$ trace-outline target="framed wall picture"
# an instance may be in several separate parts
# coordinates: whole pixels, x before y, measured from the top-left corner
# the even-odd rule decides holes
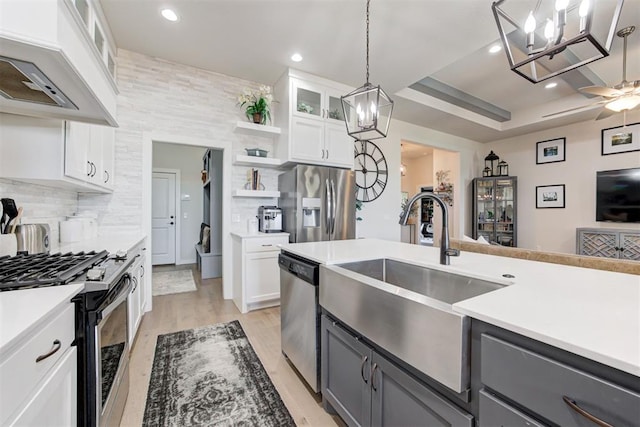
[[[566,137],[549,140],[541,141],[536,144],[536,164],[540,164],[562,162],[566,160],[565,154],[566,144]]]
[[[640,151],[640,123],[635,123],[630,125],[612,128],[603,129],[601,133],[602,147],[601,152],[602,156],[606,155]]]
[[[565,185],[561,184],[557,185],[536,186],[536,208],[565,208]]]

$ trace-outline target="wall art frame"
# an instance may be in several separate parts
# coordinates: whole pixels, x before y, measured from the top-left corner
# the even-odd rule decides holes
[[[565,208],[565,184],[552,185],[536,186],[536,209],[551,208]]]
[[[536,147],[536,164],[543,164],[560,162],[564,162],[566,159],[566,138],[564,137],[537,142]]]
[[[610,128],[602,129],[601,134],[601,156],[639,151],[640,151],[640,123],[635,123],[629,125]]]

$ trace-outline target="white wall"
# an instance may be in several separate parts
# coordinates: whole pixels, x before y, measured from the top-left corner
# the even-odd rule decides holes
[[[421,186],[432,186],[434,181],[433,156],[431,152],[430,154],[415,158],[408,159],[403,162],[407,168],[406,176],[401,178],[402,185],[401,186],[402,191],[408,192],[410,197],[418,192]]]
[[[595,221],[596,171],[640,167],[640,153],[636,152],[601,156],[601,130],[622,125],[622,113],[608,119],[599,121],[594,120],[556,128],[486,144],[479,156],[484,157],[492,150],[508,163],[510,175],[518,177],[518,200],[517,204],[518,240],[518,247],[556,252],[575,253],[576,227],[590,227],[640,229],[640,224],[605,223]],[[566,207],[562,209],[536,209],[535,198],[535,186],[565,184]],[[562,137],[566,137],[566,161],[562,162],[536,165],[536,142]],[[627,115],[627,123],[640,122],[640,112]],[[477,172],[480,173],[482,161],[479,161]]]
[[[51,231],[50,240],[51,250],[55,251],[59,244],[59,221],[65,220],[67,216],[71,215],[77,211],[78,207],[78,196],[76,192],[62,189],[56,189],[52,191],[52,187],[48,187],[4,179],[0,179],[0,197],[14,199],[17,207],[23,207],[23,214],[21,223],[25,224],[36,223],[44,223],[49,225]]]
[[[176,259],[176,264],[196,263],[195,243],[199,240],[200,225],[203,220],[203,190],[201,178],[202,158],[206,150],[203,148],[162,143],[156,142],[153,147],[153,168],[180,169],[180,195],[181,200],[177,201],[179,208],[177,220],[180,224],[180,259]]]

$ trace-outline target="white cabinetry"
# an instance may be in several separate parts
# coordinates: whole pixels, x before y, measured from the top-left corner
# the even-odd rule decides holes
[[[113,128],[77,122],[69,122],[53,119],[44,119],[8,114],[0,114],[0,131],[2,135],[0,142],[0,177],[30,182],[42,185],[67,187],[82,192],[109,192],[113,190],[114,173],[113,168],[115,132]]]
[[[22,343],[16,345],[0,358],[0,425],[46,425],[75,426],[77,415],[77,348],[71,345],[75,337],[74,308],[73,303],[67,303],[61,311],[45,316],[31,329],[33,336],[25,336]]]
[[[0,1],[0,56],[34,64],[77,108],[63,108],[53,104],[28,102],[0,97],[0,111],[45,117],[49,117],[116,126],[117,87],[115,81],[115,63],[113,57],[116,47],[112,40],[108,25],[103,18],[99,1],[87,0],[54,0],[48,1]]]
[[[133,344],[144,313],[144,307],[146,302],[145,271],[145,259],[146,249],[142,247],[142,243],[128,253],[134,256],[139,255],[130,269],[130,273],[132,282],[132,289],[127,301],[128,305],[128,338],[130,350],[133,350]]]
[[[288,243],[288,233],[279,233],[271,236],[265,233],[256,235],[233,234],[233,301],[242,313],[255,309],[278,305],[280,297],[280,286],[278,260],[280,249],[278,245]]]
[[[276,106],[276,117],[281,128],[285,130],[280,137],[278,147],[278,157],[286,161],[349,168],[353,168],[353,141],[346,131],[340,97],[353,89],[346,86],[297,71],[289,70],[275,85],[275,98],[281,101]]]

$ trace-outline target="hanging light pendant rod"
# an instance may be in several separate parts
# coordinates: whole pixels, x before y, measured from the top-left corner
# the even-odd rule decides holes
[[[380,86],[375,86],[371,84],[369,80],[370,74],[370,67],[369,63],[370,55],[369,49],[370,39],[370,0],[366,0],[366,53],[365,57],[366,65],[365,84],[359,88],[341,97],[341,100],[348,134],[357,140],[368,140],[386,137],[391,117],[393,106],[393,102]]]
[[[366,79],[365,86],[370,86],[369,79],[369,35],[370,13],[370,0],[367,0],[366,7]]]

